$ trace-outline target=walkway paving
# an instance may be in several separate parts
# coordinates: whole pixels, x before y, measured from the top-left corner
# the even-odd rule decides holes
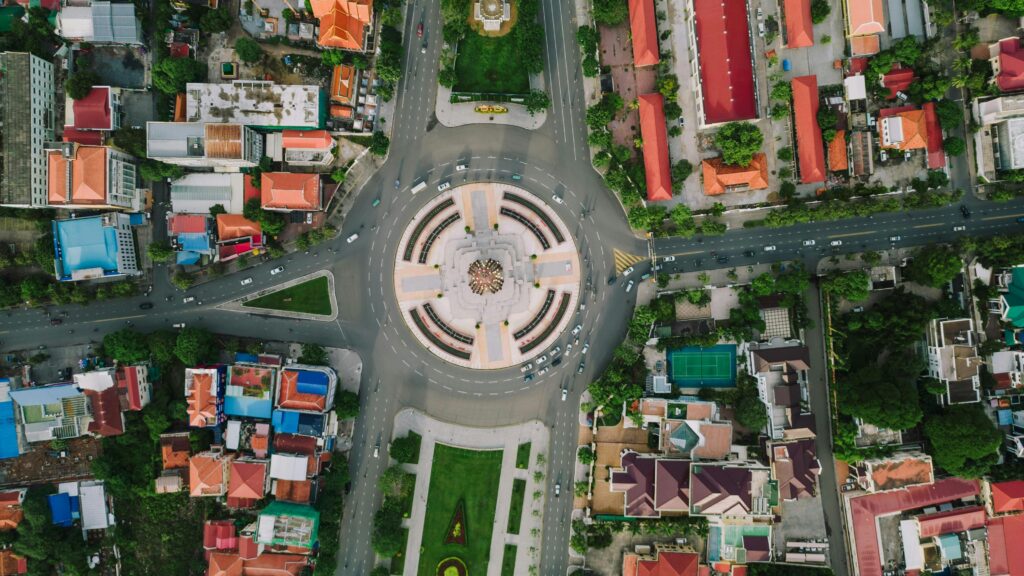
[[[330,271],[322,270],[252,293],[236,300],[226,302],[217,306],[218,309],[235,312],[273,316],[305,320],[314,320],[328,322],[334,322],[338,316],[334,275]],[[268,309],[267,308],[245,307],[244,303],[261,297],[320,277],[326,277],[328,281],[328,290],[332,311],[330,315],[324,315]]]
[[[463,448],[481,450],[503,449],[502,472],[498,490],[494,523],[491,539],[490,559],[487,576],[500,576],[504,544],[517,544],[518,550],[514,574],[528,574],[530,565],[540,558],[540,540],[544,497],[534,500],[531,495],[537,491],[544,493],[544,477],[538,483],[533,477],[535,470],[543,471],[544,466],[536,466],[537,456],[548,445],[549,437],[548,429],[542,422],[535,420],[512,426],[485,429],[460,426],[435,419],[415,409],[405,409],[396,415],[392,438],[403,437],[413,430],[422,436],[419,464],[403,465],[405,470],[416,475],[412,513],[405,524],[409,530],[403,574],[417,574],[426,512],[435,445],[439,443]],[[524,479],[527,483],[519,535],[506,533],[514,479]],[[515,465],[518,445],[531,441],[530,470],[517,469]],[[536,536],[532,535],[533,528],[539,529]]]
[[[482,114],[475,111],[476,106],[489,103],[484,101],[459,103],[451,103],[451,90],[439,84],[436,98],[435,111],[437,117],[441,124],[448,127],[454,127],[472,124],[489,124],[517,126],[529,130],[537,129],[543,125],[547,117],[547,112],[543,111],[532,115],[527,112],[525,106],[513,103],[499,103],[509,109],[508,113],[502,114]],[[530,80],[531,88],[535,89],[544,90],[544,84],[543,75],[533,75]]]

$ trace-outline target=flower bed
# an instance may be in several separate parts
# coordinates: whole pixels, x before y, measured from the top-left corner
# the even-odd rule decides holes
[[[443,560],[438,564],[436,574],[438,576],[468,576],[468,571],[463,561],[456,557],[450,557]]]

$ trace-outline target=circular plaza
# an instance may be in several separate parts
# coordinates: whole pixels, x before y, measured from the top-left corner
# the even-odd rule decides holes
[[[402,316],[415,338],[432,353],[453,364],[473,369],[500,369],[525,362],[545,352],[566,329],[578,305],[581,269],[576,246],[564,223],[544,200],[517,186],[493,182],[469,183],[445,190],[419,210],[403,233],[395,261],[394,276],[396,296]]]

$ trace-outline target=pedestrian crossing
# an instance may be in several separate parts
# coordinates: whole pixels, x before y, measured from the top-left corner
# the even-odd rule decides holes
[[[614,249],[613,252],[615,264],[615,269],[617,274],[621,274],[626,269],[634,265],[647,259],[647,255],[637,255],[622,251],[618,249]]]

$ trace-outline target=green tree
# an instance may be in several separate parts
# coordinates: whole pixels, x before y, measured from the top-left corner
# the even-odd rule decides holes
[[[86,69],[78,71],[71,75],[65,83],[65,91],[67,96],[75,100],[80,100],[88,96],[92,89],[100,80],[97,74],[91,70]]]
[[[233,22],[233,18],[231,12],[225,7],[206,11],[200,18],[199,23],[200,30],[208,34],[224,32],[230,29]]]
[[[213,357],[216,353],[213,335],[204,329],[193,327],[185,327],[178,334],[175,345],[174,352],[180,361],[187,367],[195,366]]]
[[[335,405],[334,409],[338,417],[342,419],[355,418],[359,412],[359,399],[358,395],[350,391],[342,390],[337,393],[335,400]]]
[[[810,8],[812,22],[815,24],[819,24],[825,21],[831,12],[831,8],[829,2],[826,0],[812,0]]]
[[[940,125],[943,130],[950,130],[962,124],[963,120],[963,110],[959,103],[944,98],[939,100],[935,103],[936,112]]]
[[[956,136],[949,136],[942,141],[943,148],[946,153],[951,156],[961,156],[966,150],[966,145],[963,139]]]
[[[162,330],[148,334],[145,339],[150,356],[157,364],[165,366],[173,362],[176,357],[174,353],[177,337],[176,333],[166,330]]]
[[[143,160],[139,168],[139,174],[142,179],[148,181],[156,181],[168,178],[172,180],[180,178],[184,175],[184,171],[182,167],[177,165],[165,163],[153,160]]]
[[[244,36],[238,38],[235,42],[234,49],[238,57],[242,62],[249,63],[255,63],[262,59],[264,53],[259,44],[250,38]]]
[[[965,478],[979,478],[985,475],[998,460],[998,451],[1002,438],[1002,433],[997,429],[979,404],[950,406],[945,412],[929,416],[924,425],[924,431],[930,446],[930,453],[933,457],[936,465],[952,475]]]
[[[679,182],[681,183],[687,179],[693,172],[693,166],[687,159],[683,159],[676,162],[672,167],[671,175],[673,182]]]
[[[778,159],[788,162],[793,160],[793,151],[791,147],[785,147],[778,149],[777,154]]]
[[[608,26],[615,26],[624,22],[629,15],[627,3],[622,0],[594,0],[592,7],[592,12],[594,20],[597,24]]]
[[[113,145],[130,154],[139,158],[145,158],[147,154],[146,151],[147,142],[145,129],[141,128],[122,127],[112,133],[112,141]]]
[[[551,103],[550,98],[547,93],[541,90],[533,89],[524,99],[524,105],[532,117],[537,112],[541,112],[547,110],[550,106]]]
[[[819,108],[816,118],[819,126],[823,130],[834,130],[838,120],[838,116],[835,110],[828,106],[823,106]]]
[[[960,255],[951,247],[939,245],[931,245],[918,250],[913,259],[907,266],[904,272],[905,278],[916,283],[937,288],[941,287],[953,279],[960,271],[963,265]]]
[[[157,61],[152,68],[152,82],[157,89],[166,94],[174,95],[184,91],[187,83],[199,81],[205,77],[206,65],[190,58],[164,58]]]
[[[782,101],[788,104],[792,97],[792,87],[790,83],[782,81],[774,84],[771,89],[770,95],[771,99]]]
[[[186,290],[194,284],[195,280],[193,276],[185,272],[179,271],[174,273],[171,279],[171,283],[176,287],[183,290]]]
[[[578,449],[577,454],[578,460],[585,465],[590,465],[596,460],[596,456],[593,450],[588,446],[582,446]]]
[[[215,204],[209,208],[209,212],[210,216],[216,218],[218,215],[227,213],[227,211],[223,204]]]
[[[735,414],[736,420],[744,427],[752,431],[760,431],[765,427],[768,421],[768,417],[766,408],[759,398],[756,380],[745,376],[736,388]]]
[[[659,93],[669,102],[673,102],[677,99],[679,87],[679,82],[677,76],[673,74],[665,74],[660,76],[657,81],[657,88]]]
[[[302,364],[321,366],[328,366],[328,354],[325,348],[318,344],[310,343],[302,344],[302,352],[298,360]]]
[[[866,271],[859,270],[842,273],[836,273],[825,278],[822,283],[822,289],[833,296],[855,302],[863,300],[868,297],[870,289],[870,279]]]
[[[155,262],[167,262],[174,258],[175,252],[167,242],[152,242],[147,247],[147,254],[150,259]]]
[[[715,146],[721,150],[723,162],[730,165],[745,166],[750,164],[755,153],[759,151],[763,143],[763,135],[756,125],[743,122],[731,122],[722,127],[715,136]]]
[[[143,335],[129,328],[127,328],[106,334],[103,338],[104,351],[106,355],[122,363],[130,364],[147,360],[150,356],[150,350]]]
[[[371,153],[376,156],[381,157],[385,156],[389,150],[390,140],[382,131],[375,131],[373,134],[369,148]]]
[[[399,462],[404,463],[416,463],[418,459],[421,441],[420,436],[411,434],[407,436],[393,439],[390,445],[389,450],[390,456]]]
[[[920,422],[923,416],[918,399],[916,379],[921,367],[912,353],[893,353],[880,365],[870,364],[857,366],[854,370],[839,378],[838,402],[840,412],[878,426],[895,430],[911,429]]]

